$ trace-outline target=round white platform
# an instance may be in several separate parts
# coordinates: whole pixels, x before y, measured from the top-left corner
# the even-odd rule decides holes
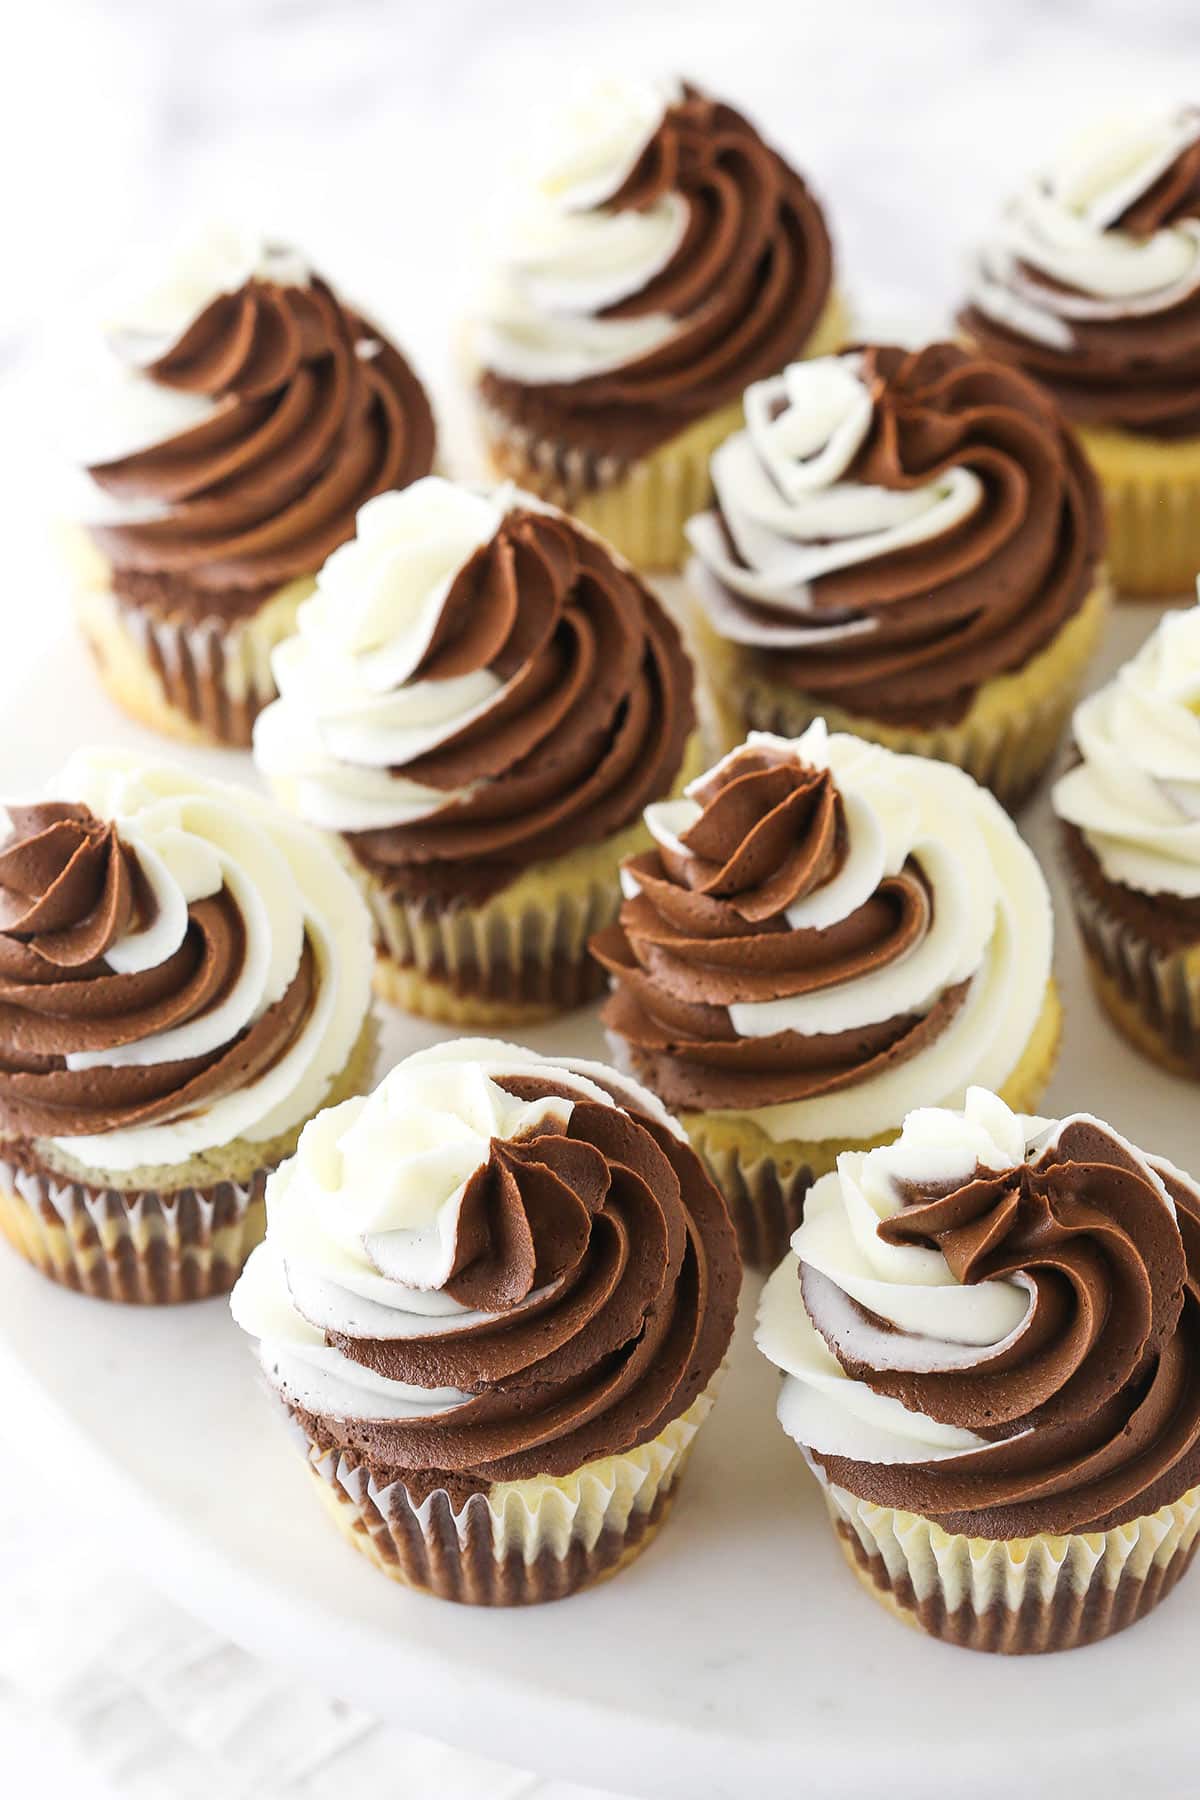
[[[729,1382],[700,1441],[677,1508],[661,1538],[619,1579],[561,1604],[519,1613],[465,1610],[400,1591],[352,1553],[328,1527],[223,1302],[146,1312],[112,1307],[56,1290],[0,1246],[0,1374],[35,1384],[45,1437],[26,1445],[29,1481],[65,1489],[85,1530],[98,1529],[147,1576],[243,1645],[386,1717],[533,1769],[655,1800],[755,1800],[777,1791],[840,1800],[887,1794],[890,1800],[1036,1800],[1072,1788],[1184,1794],[1196,1785],[1190,1669],[1200,1648],[1200,1576],[1123,1637],[1067,1656],[1022,1660],[971,1656],[902,1629],[845,1570],[811,1478],[773,1421],[774,1374],[753,1351],[746,1305]],[[1073,928],[1060,907],[1059,973],[1067,1006],[1066,1048],[1045,1111],[1086,1107],[1186,1166],[1200,1163],[1194,1091],[1150,1069],[1118,1043],[1083,987]],[[107,707],[73,644],[7,716],[5,787],[46,779],[70,743],[92,738],[151,742]],[[602,1053],[595,1017],[584,1013],[529,1035],[540,1047]],[[1122,608],[1096,676],[1129,654],[1158,616],[1153,608]],[[443,1034],[397,1018],[385,1046],[392,1057]],[[246,760],[217,752],[202,760],[245,778]],[[1044,801],[1028,822],[1040,849],[1050,842]]]

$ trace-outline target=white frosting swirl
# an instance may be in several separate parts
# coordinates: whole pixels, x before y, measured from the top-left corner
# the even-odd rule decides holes
[[[1049,893],[1038,862],[996,799],[956,766],[893,752],[847,734],[829,734],[819,719],[795,742],[753,732],[746,742],[832,772],[842,801],[847,840],[845,861],[835,877],[787,910],[793,929],[824,929],[849,916],[910,859],[920,871],[932,897],[929,929],[908,955],[838,985],[787,998],[729,1005],[732,1029],[744,1039],[791,1031],[807,1036],[841,1033],[909,1014],[927,1014],[948,989],[970,983],[961,1006],[928,1048],[840,1091],[756,1109],[751,1116],[775,1141],[869,1136],[895,1127],[910,1108],[935,1095],[941,1104],[959,1104],[970,1085],[1000,1088],[1018,1064],[1043,1008],[1052,959],[1052,914]],[[702,777],[681,801],[652,805],[644,816],[656,840],[672,848],[703,811],[691,795],[710,778]]]
[[[433,476],[368,501],[357,515],[357,537],[334,552],[318,575],[315,595],[300,608],[297,634],[275,649],[271,664],[280,697],[259,716],[254,731],[255,761],[291,808],[324,829],[346,832],[412,824],[466,796],[468,789],[432,789],[395,772],[399,766],[437,747],[498,701],[505,685],[486,668],[442,681],[410,679],[431,643],[455,579],[472,555],[491,541],[513,506],[543,510],[540,503],[509,484],[484,494]]]
[[[1141,237],[1121,229],[1115,223],[1200,135],[1200,108],[1186,107],[1101,122],[1072,142],[1049,171],[1037,177],[1007,209],[994,240],[983,249],[970,287],[970,300],[998,324],[1057,350],[1069,350],[1074,343],[1073,322],[1092,322],[1154,314],[1174,306],[1200,288],[1200,221],[1190,219]]]
[[[1120,670],[1113,681],[1081,703],[1074,716],[1074,736],[1082,761],[1058,781],[1052,798],[1058,815],[1081,830],[1108,880],[1149,894],[1166,893],[1188,899],[1200,897],[1200,605],[1187,611],[1166,614],[1137,655]]]
[[[258,232],[212,223],[176,246],[167,263],[126,283],[109,301],[104,322],[105,348],[81,370],[71,398],[73,451],[81,463],[99,463],[130,455],[159,444],[212,418],[225,403],[156,382],[142,371],[167,352],[216,298],[236,292],[253,278],[300,287],[310,280],[309,266],[295,250],[268,241]],[[129,508],[104,495],[105,517],[127,517]]]
[[[624,366],[657,348],[678,332],[678,322],[666,313],[619,319],[600,316],[602,310],[642,290],[672,260],[687,227],[688,207],[682,196],[672,192],[645,209],[604,210],[604,202],[617,192],[681,91],[678,82],[611,81],[600,84],[562,119],[558,140],[546,157],[523,206],[504,222],[502,258],[481,305],[478,348],[481,363],[498,374],[529,384],[577,381]]]
[[[711,458],[711,473],[719,508],[691,518],[685,531],[699,561],[691,573],[715,630],[730,640],[779,648],[837,641],[875,629],[871,620],[840,618],[814,606],[810,583],[825,575],[926,541],[958,527],[980,505],[983,484],[971,470],[955,466],[922,485],[898,491],[844,478],[871,429],[874,407],[859,353],[795,362],[778,375],[750,386],[744,397],[746,426],[726,440]],[[771,621],[761,625],[728,595],[771,604]],[[736,555],[726,546],[726,528]],[[788,612],[799,622],[788,628]]]
[[[454,1333],[499,1316],[470,1310],[441,1290],[451,1275],[458,1221],[468,1182],[489,1161],[491,1141],[529,1135],[543,1124],[566,1127],[576,1098],[609,1107],[627,1103],[679,1132],[652,1095],[588,1061],[542,1057],[529,1050],[494,1040],[461,1040],[416,1053],[395,1067],[372,1094],[329,1109],[306,1125],[295,1156],[273,1173],[267,1185],[268,1231],[230,1297],[234,1320],[260,1342],[260,1357],[272,1383],[298,1405],[327,1416],[396,1421],[446,1412],[470,1399],[456,1389],[421,1389],[376,1374],[325,1343],[326,1332],[387,1341]],[[505,1092],[496,1078],[523,1073],[552,1074],[558,1094],[526,1103]],[[510,1320],[554,1291],[542,1287],[502,1316]]]
[[[850,1361],[874,1368],[925,1373],[969,1369],[1016,1344],[1032,1319],[1033,1284],[1024,1276],[961,1285],[939,1249],[887,1243],[878,1233],[879,1223],[903,1209],[903,1184],[958,1184],[970,1180],[977,1167],[1002,1172],[1043,1155],[1070,1123],[1094,1122],[1082,1113],[1058,1122],[1015,1115],[992,1093],[973,1087],[961,1112],[925,1108],[909,1114],[898,1141],[883,1149],[839,1156],[837,1169],[812,1186],[789,1254],[769,1280],[762,1295],[756,1338],[759,1348],[785,1375],[776,1411],[787,1434],[810,1452],[880,1464],[934,1461],[988,1448],[988,1439],[937,1421],[847,1374],[826,1341],[826,1334]],[[1175,1208],[1164,1183],[1143,1155],[1103,1125],[1104,1132],[1124,1146],[1173,1214]],[[862,1310],[885,1323],[875,1326]]]
[[[55,799],[79,802],[115,825],[122,841],[135,851],[158,904],[153,923],[118,940],[106,954],[110,967],[120,975],[161,967],[184,942],[190,904],[227,888],[238,908],[245,932],[241,969],[229,990],[213,1007],[184,1023],[123,1046],[68,1055],[69,1069],[157,1065],[210,1053],[229,1043],[283,997],[297,974],[306,938],[316,959],[317,991],[310,1013],[282,1056],[262,1074],[235,1091],[212,1098],[181,1119],[53,1140],[59,1150],[91,1166],[111,1171],[182,1163],[197,1154],[243,1137],[260,1143],[281,1135],[319,1108],[359,1037],[370,1003],[373,952],[370,921],[355,884],[324,839],[255,794],[169,765],[148,764],[131,751],[78,751],[48,789]]]

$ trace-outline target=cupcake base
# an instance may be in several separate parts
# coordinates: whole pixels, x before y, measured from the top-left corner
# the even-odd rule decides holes
[[[285,585],[246,619],[192,618],[181,615],[160,615],[119,599],[110,588],[108,568],[86,542],[71,544],[70,555],[75,571],[75,615],[105,689],[122,711],[155,731],[187,743],[250,747],[255,717],[277,694],[269,660],[275,647],[294,632],[299,606],[313,592],[315,583],[306,577]]]
[[[712,1385],[686,1412],[640,1449],[590,1462],[567,1478],[540,1477],[496,1485],[456,1503],[444,1489],[415,1501],[399,1476],[373,1472],[344,1453],[318,1445],[293,1415],[323,1503],[346,1540],[387,1576],[401,1584],[464,1605],[523,1606],[560,1599],[618,1573],[649,1545],[668,1515],[697,1432],[712,1405]]]
[[[969,1649],[1006,1654],[1037,1654],[1069,1649],[1100,1640],[1137,1622],[1170,1592],[1192,1562],[1200,1529],[1200,1489],[1193,1488],[1172,1505],[1105,1532],[997,1541],[949,1533],[928,1518],[866,1502],[819,1476],[832,1522],[847,1561],[864,1586],[897,1617],[937,1638]]]
[[[1118,592],[1134,599],[1192,594],[1200,564],[1200,437],[1167,441],[1108,428],[1078,427],[1078,437],[1099,478],[1104,494],[1108,531],[1108,565]]]
[[[590,938],[615,920],[621,901],[617,872],[622,861],[649,846],[649,833],[640,819],[608,839],[536,865],[477,908],[462,904],[439,911],[390,893],[376,874],[355,864],[376,928],[378,951],[376,986],[382,998],[428,1020],[462,1026],[527,1025],[592,1002],[605,990],[606,976],[587,951]],[[706,764],[699,733],[690,738],[673,791],[678,793]]]
[[[680,567],[687,553],[684,524],[708,505],[711,497],[710,458],[718,446],[744,423],[741,399],[700,420],[631,466],[538,436],[490,408],[481,409],[482,429],[493,472],[573,514],[640,569],[672,570]],[[801,356],[807,358],[829,354],[844,344],[850,325],[842,299],[832,294]]]
[[[737,1233],[743,1260],[750,1266],[770,1270],[780,1261],[803,1215],[805,1198],[812,1184],[835,1167],[840,1153],[866,1152],[890,1142],[900,1130],[900,1121],[893,1130],[865,1140],[774,1140],[752,1116],[733,1113],[682,1113],[678,1116],[692,1144],[725,1196]],[[1007,1104],[1016,1112],[1033,1112],[1052,1075],[1062,1031],[1062,1006],[1054,980],[1049,982],[1040,1016],[1022,1057],[999,1092]]]
[[[1029,799],[1053,760],[1087,666],[1098,643],[1112,598],[1107,582],[1101,582],[1047,646],[1018,671],[992,678],[980,688],[966,716],[956,725],[926,729],[877,722],[769,679],[761,655],[718,638],[699,606],[692,610],[702,669],[706,669],[723,750],[735,748],[752,729],[790,737],[800,736],[816,717],[823,717],[831,732],[846,732],[896,751],[951,762],[990,789],[1011,812]]]
[[[230,1292],[250,1252],[262,1241],[266,1222],[264,1192],[269,1172],[295,1149],[304,1121],[282,1137],[260,1145],[244,1139],[180,1167],[130,1171],[118,1187],[106,1173],[56,1158],[58,1166],[0,1147],[0,1235],[48,1279],[95,1298],[133,1304],[166,1304],[197,1300]],[[374,1026],[367,1026],[327,1099],[329,1106],[368,1087],[376,1051]]]

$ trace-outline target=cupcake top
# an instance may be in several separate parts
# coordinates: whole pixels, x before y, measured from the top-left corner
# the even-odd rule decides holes
[[[1073,420],[1165,437],[1200,434],[1200,107],[1186,105],[1102,122],[1073,142],[1012,201],[976,263],[961,324],[987,352],[1024,366],[1053,392]]]
[[[263,1143],[282,1136],[321,1105],[360,1037],[369,1007],[372,952],[370,921],[353,882],[322,838],[255,795],[124,751],[79,751],[49,788],[53,798],[0,809],[0,1139],[5,1159],[116,1172],[181,1164],[240,1139]]]
[[[1200,1187],[1167,1162],[1141,1153],[1101,1120],[1079,1112],[1057,1123],[1014,1115],[992,1094],[975,1089],[962,1112],[914,1111],[894,1145],[867,1153],[848,1153],[811,1189],[791,1253],[767,1283],[760,1309],[758,1344],[785,1375],[777,1409],[782,1426],[832,1482],[866,1501],[930,1517],[950,1531],[997,1539],[1106,1530],[1178,1500],[1200,1477]]]
[[[532,864],[616,833],[673,785],[694,720],[691,669],[676,630],[640,578],[605,545],[569,518],[509,486],[485,493],[431,478],[361,509],[356,540],[336,552],[319,574],[316,596],[301,608],[298,634],[276,650],[272,665],[281,697],[260,716],[255,729],[256,760],[289,804],[317,825],[346,834],[355,856],[392,891],[414,899],[483,901]]]
[[[372,495],[428,474],[434,457],[434,424],[426,393],[404,358],[291,250],[263,241],[218,233],[189,247],[158,291],[138,298],[108,334],[109,356],[95,403],[105,454],[89,462],[88,473],[100,491],[89,535],[112,566],[116,594],[157,610],[238,618],[292,578],[310,575],[353,530],[355,511]]]
[[[918,351],[875,345],[793,365],[746,391],[746,425],[717,450],[711,464],[716,504],[686,527],[694,555],[689,576],[716,634],[769,658],[770,675],[824,702],[875,720],[930,726],[961,720],[983,682],[1027,663],[1080,607],[1095,583],[1103,537],[1098,484],[1052,403],[1018,372],[953,344],[937,344]]]
[[[656,847],[623,864],[620,921],[593,940],[593,950],[614,979],[603,1017],[638,1074],[673,1109],[747,1113],[776,1141],[867,1137],[898,1127],[909,1108],[932,1097],[959,1101],[973,1082],[1002,1086],[1022,1057],[1043,1009],[1051,965],[1052,920],[1049,896],[1038,864],[997,801],[961,770],[826,731],[820,720],[796,741],[756,733],[675,801],[649,808],[646,817]]]
[[[566,1476],[586,1462],[647,1443],[694,1402],[718,1369],[732,1333],[739,1282],[737,1250],[723,1202],[681,1134],[653,1097],[599,1065],[544,1057],[505,1043],[481,1040],[438,1045],[398,1064],[371,1096],[331,1108],[305,1127],[296,1156],[273,1175],[267,1187],[268,1232],[231,1297],[235,1320],[258,1340],[266,1376],[317,1441],[354,1450],[374,1466],[401,1472],[410,1491],[448,1486],[455,1492],[535,1475]]]
[[[697,419],[736,399],[747,383],[801,353],[830,297],[832,257],[823,215],[803,181],[736,110],[684,83],[609,82],[569,117],[521,215],[511,223],[506,259],[495,274],[478,327],[483,400],[517,425],[621,464],[641,457]]]
[[[1167,613],[1137,654],[1110,683],[1081,703],[1074,716],[1074,735],[1079,761],[1055,786],[1053,800],[1058,816],[1076,833],[1105,879],[1150,900],[1166,922],[1174,904],[1182,916],[1191,915],[1193,936],[1200,936],[1200,605],[1185,612]]]

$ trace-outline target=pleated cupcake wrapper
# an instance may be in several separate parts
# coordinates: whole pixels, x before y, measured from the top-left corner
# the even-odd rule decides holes
[[[898,1614],[934,1636],[972,1649],[1019,1654],[1064,1650],[1101,1639],[1139,1620],[1168,1593],[1191,1562],[1200,1528],[1200,1488],[1191,1489],[1171,1505],[1104,1532],[1058,1536],[1047,1534],[1005,1541],[951,1534],[926,1517],[866,1502],[827,1480],[815,1467],[845,1555],[861,1579]]]
[[[1109,591],[1106,584],[1098,588],[1041,655],[1032,659],[1025,669],[985,684],[966,718],[958,725],[920,729],[880,723],[763,677],[757,658],[721,642],[702,618],[699,627],[725,749],[735,747],[751,729],[798,737],[816,717],[823,717],[831,731],[849,733],[899,752],[942,760],[961,767],[1012,811],[1027,799],[1051,765],[1109,608]]]
[[[640,569],[677,570],[688,553],[683,525],[711,502],[710,460],[717,447],[745,422],[740,399],[697,421],[644,457],[632,462],[599,454],[530,432],[481,400],[480,416],[487,448],[496,472],[574,515]],[[832,295],[802,356],[807,357],[829,354],[845,342],[849,321],[839,296]]]
[[[592,1461],[564,1479],[545,1477],[494,1485],[456,1505],[444,1489],[414,1501],[401,1480],[381,1485],[369,1471],[337,1451],[319,1448],[293,1418],[321,1494],[344,1536],[391,1579],[456,1602],[481,1605],[524,1605],[561,1598],[616,1572],[644,1548],[667,1514],[698,1431],[713,1403],[715,1380],[684,1414],[642,1448]]]
[[[95,1188],[48,1171],[19,1168],[0,1160],[0,1230],[20,1253],[52,1281],[94,1297],[133,1303],[163,1303],[193,1300],[228,1292],[265,1229],[265,1169],[243,1183],[225,1179],[207,1188],[190,1187],[166,1194]]]
[[[1176,444],[1153,441],[1140,442],[1129,434],[1081,429],[1079,437],[1099,476],[1104,496],[1108,533],[1107,559],[1116,590],[1131,597],[1164,598],[1194,593],[1196,577],[1200,569],[1200,439],[1183,440]]]
[[[1113,915],[1068,867],[1069,888],[1094,988],[1114,1023],[1144,1053],[1174,1073],[1200,1080],[1200,944],[1189,951],[1164,951],[1149,943],[1133,926]]]
[[[276,695],[270,654],[294,630],[299,607],[314,589],[312,580],[291,582],[249,618],[239,621],[160,616],[133,604],[123,603],[107,588],[80,589],[75,600],[79,622],[94,651],[105,686],[123,709],[151,727],[187,741],[250,746],[255,717]]]

